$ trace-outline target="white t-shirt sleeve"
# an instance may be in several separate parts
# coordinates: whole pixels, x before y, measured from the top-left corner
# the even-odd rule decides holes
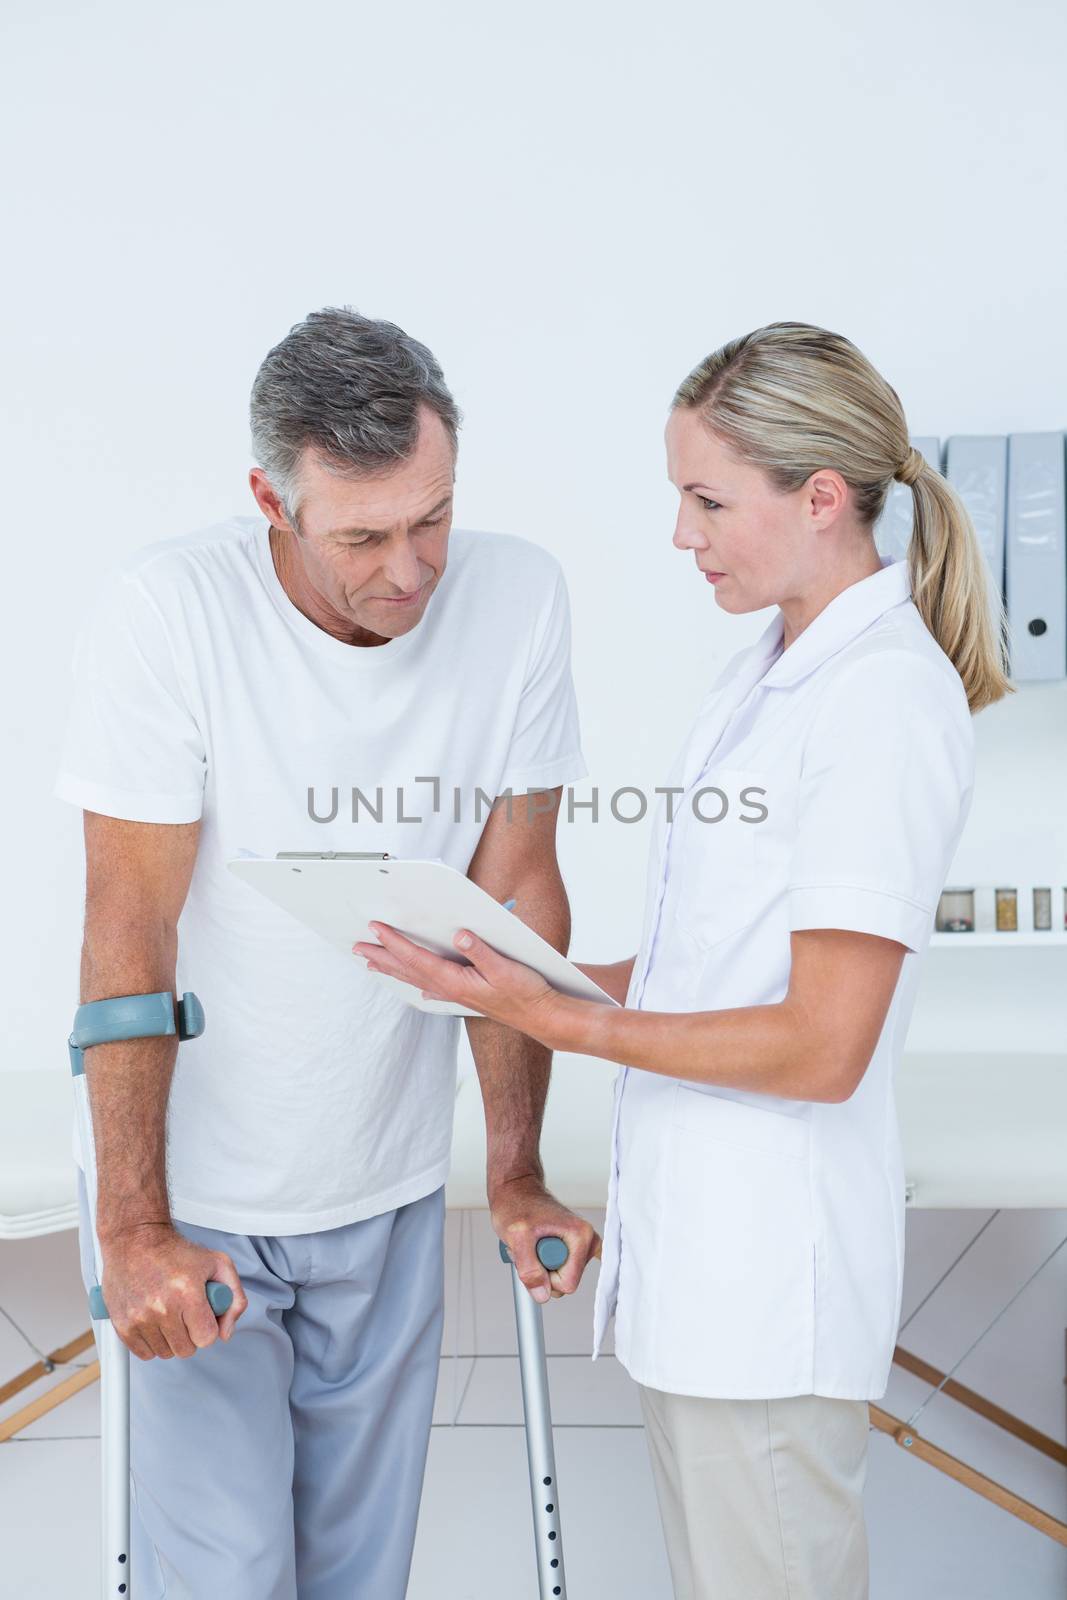
[[[581,751],[578,712],[571,670],[571,630],[569,600],[562,572],[557,570],[549,604],[541,620],[540,633],[533,647],[499,791],[521,792],[533,788],[550,788],[582,778],[589,772]]]
[[[900,650],[867,657],[846,670],[817,712],[806,741],[798,796],[796,839],[788,883],[789,929],[840,928],[894,939],[914,951],[924,949],[973,789],[973,732],[969,721],[950,702],[950,686],[932,661]]]
[[[81,624],[73,655],[73,689],[59,771],[53,794],[84,809],[127,820],[173,824],[194,821],[201,816],[207,757],[202,733],[183,690],[171,640],[161,611],[136,575],[115,571],[105,579],[103,590]]]

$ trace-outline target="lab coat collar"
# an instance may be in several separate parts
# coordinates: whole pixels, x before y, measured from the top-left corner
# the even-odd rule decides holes
[[[862,633],[887,611],[910,598],[911,586],[907,561],[881,557],[881,570],[847,587],[832,599],[785,651],[778,654],[784,634],[784,618],[780,609],[753,649],[754,658],[760,662],[771,660],[772,664],[758,681],[767,688],[791,687]]]
[[[821,611],[785,652],[781,651],[785,620],[780,609],[757,641],[734,657],[708,694],[698,714],[683,760],[684,783],[688,787],[705,770],[711,753],[717,749],[731,717],[754,688],[787,688],[801,680],[876,621],[884,612],[910,597],[910,585],[906,562],[881,558],[881,570],[843,590]]]

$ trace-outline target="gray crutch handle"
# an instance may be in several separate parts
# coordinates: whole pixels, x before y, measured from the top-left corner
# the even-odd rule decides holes
[[[216,1280],[210,1280],[205,1287],[206,1295],[209,1305],[216,1316],[220,1316],[229,1309],[233,1301],[233,1293],[229,1286]],[[110,1319],[101,1288],[95,1285],[90,1291],[89,1298],[90,1317],[95,1321]]]
[[[536,1253],[541,1264],[549,1271],[557,1270],[564,1265],[569,1256],[569,1250],[564,1240],[556,1236],[547,1236],[540,1239],[536,1246]],[[505,1264],[512,1264],[512,1257],[506,1245],[501,1240],[499,1247],[501,1258]]]

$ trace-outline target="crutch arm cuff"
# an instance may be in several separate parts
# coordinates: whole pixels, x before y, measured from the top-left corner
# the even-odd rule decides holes
[[[76,1076],[84,1072],[84,1050],[100,1043],[147,1037],[159,1037],[176,1034],[181,1041],[197,1037],[204,1031],[205,1017],[202,1005],[195,993],[185,992],[175,1006],[175,996],[169,990],[155,993],[105,998],[79,1005],[75,1013],[73,1029],[68,1041],[72,1074]]]

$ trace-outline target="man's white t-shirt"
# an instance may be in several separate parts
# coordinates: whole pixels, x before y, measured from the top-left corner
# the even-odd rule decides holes
[[[570,609],[560,565],[548,552],[515,536],[453,529],[444,572],[420,622],[408,634],[375,647],[352,646],[323,631],[292,604],[273,567],[267,519],[255,514],[148,546],[112,570],[83,626],[75,649],[73,702],[55,794],[86,810],[154,824],[201,822],[198,854],[178,928],[177,991],[194,990],[206,1007],[206,1031],[179,1047],[168,1114],[168,1173],[173,1214],[180,1221],[249,1234],[292,1234],[344,1225],[418,1199],[442,1185],[449,1170],[459,1019],[412,1009],[354,956],[340,953],[237,878],[224,863],[244,850],[271,857],[281,850],[382,850],[399,857],[438,858],[466,872],[496,795],[567,784],[586,775],[570,667]]]

